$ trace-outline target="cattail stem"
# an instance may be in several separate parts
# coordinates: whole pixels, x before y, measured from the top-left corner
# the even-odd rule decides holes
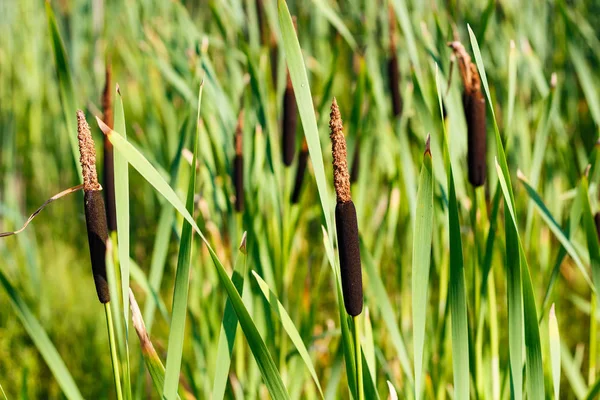
[[[358,316],[354,316],[353,319],[354,324],[355,348],[355,364],[357,367],[357,376],[356,380],[357,382],[358,400],[364,400],[364,386],[362,368],[362,353],[361,348],[360,325],[360,321]]]
[[[120,367],[118,358],[117,353],[117,346],[115,338],[114,324],[110,305],[108,302],[104,304],[107,324],[107,328],[109,339],[109,345],[110,351],[113,370],[113,374],[116,392],[118,400],[122,400],[123,398],[120,375]]]
[[[338,239],[338,249],[340,261],[340,270],[345,307],[348,314],[354,317],[362,313],[363,303],[362,274],[360,257],[358,228],[356,210],[351,198],[349,172],[348,174],[346,144],[343,132],[343,127],[338,105],[334,97],[331,108],[330,122],[334,175],[334,184],[337,200],[335,211],[336,228]]]
[[[308,147],[305,139],[304,139],[302,148],[300,152],[299,157],[295,179],[294,187],[291,199],[291,204],[297,204],[299,200],[303,182],[308,160]]]
[[[114,185],[114,163],[113,146],[106,135],[103,141],[104,149],[103,178],[106,202],[106,207],[108,227],[110,232],[115,232],[117,227],[116,218],[116,211]],[[112,74],[111,67],[108,62],[106,66],[105,83],[102,98],[103,118],[105,123],[112,129],[114,126],[113,109],[112,92],[111,88]]]
[[[78,127],[78,136],[80,155],[80,161],[82,168],[84,196],[84,205],[92,270],[98,297],[101,303],[108,303],[110,300],[110,295],[106,271],[106,242],[108,238],[108,234],[106,214],[103,198],[101,192],[102,188],[98,182],[95,163],[96,159],[95,149],[89,126],[82,111],[78,109],[77,113]]]
[[[487,138],[486,129],[486,106],[485,99],[481,91],[479,75],[477,71],[477,67],[471,61],[470,57],[460,42],[455,41],[448,44],[455,54],[463,83],[464,89],[462,100],[467,124],[468,140],[468,150],[467,154],[468,172],[469,181],[475,187],[481,186],[485,183],[487,166],[486,165]]]
[[[238,212],[242,212],[244,208],[244,173],[243,166],[244,168],[243,155],[243,110],[239,113],[235,136],[235,153],[233,169],[233,178],[235,190],[235,210]]]

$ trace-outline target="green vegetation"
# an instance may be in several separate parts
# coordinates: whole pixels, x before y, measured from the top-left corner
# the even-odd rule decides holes
[[[600,393],[598,334],[600,276],[599,203],[600,49],[600,8],[596,1],[436,0],[351,0],[59,1],[18,0],[0,2],[0,233],[20,230],[38,206],[49,203],[18,235],[0,235],[0,398],[333,399],[592,399]],[[95,144],[99,184],[115,188],[104,253],[93,252],[97,272],[106,258],[104,305],[98,301],[90,258],[78,140],[78,109],[84,110]],[[328,114],[335,96],[344,125],[335,171],[345,182],[335,188]],[[105,179],[103,146],[114,147],[114,184]],[[342,230],[349,244],[340,258],[336,225],[349,216]],[[362,264],[362,287],[359,292],[360,269],[348,278],[343,263]],[[353,208],[336,218],[336,200]],[[98,211],[92,217],[107,230]],[[103,98],[106,77],[113,80]],[[352,236],[357,221],[359,238]]]

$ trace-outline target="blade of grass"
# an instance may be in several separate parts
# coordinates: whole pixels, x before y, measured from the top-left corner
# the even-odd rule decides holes
[[[258,284],[265,299],[269,304],[274,313],[280,320],[282,325],[309,371],[314,382],[322,399],[324,397],[322,389],[310,356],[298,331],[288,313],[278,299],[275,293],[270,289],[265,281],[254,271],[251,271]]]
[[[188,222],[184,221],[182,229],[175,281],[173,292],[173,305],[171,322],[169,334],[164,387],[162,392],[164,398],[170,399],[175,397],[178,389],[184,340],[188,301],[189,283],[193,237],[192,225]],[[194,212],[194,201],[196,181],[196,166],[198,154],[198,139],[200,127],[200,115],[203,85],[201,82],[198,97],[197,120],[197,129],[192,141],[193,153],[186,203],[186,208],[191,216]]]
[[[416,219],[414,229],[412,261],[412,299],[413,331],[415,386],[415,396],[417,400],[421,399],[421,391],[423,387],[422,375],[423,371],[423,357],[426,332],[425,333],[427,310],[427,297],[429,282],[430,261],[433,229],[433,177],[432,158],[429,145],[430,139],[428,135],[419,181],[417,200]]]
[[[212,394],[212,399],[220,399],[224,398],[236,333],[238,326],[238,320],[230,300],[231,299],[227,299],[224,312],[219,336],[214,380]],[[234,267],[232,281],[238,293],[243,294],[244,282],[246,275],[247,252],[246,247],[246,233],[244,233],[241,245],[240,245],[237,258]]]
[[[554,399],[559,400],[560,390],[561,364],[560,344],[560,340],[558,324],[555,312],[555,307],[552,303],[549,316],[549,337],[551,361],[553,387],[554,389]]]
[[[447,133],[444,121],[441,89],[439,83],[439,76],[436,64],[436,83],[440,114],[443,129],[444,159],[449,191],[448,206],[448,215],[450,254],[450,274],[448,294],[452,325],[452,354],[460,354],[460,357],[452,357],[455,398],[459,399],[468,398],[470,389],[469,384],[470,370],[469,359],[469,339],[465,276],[461,235],[461,230],[457,200]]]

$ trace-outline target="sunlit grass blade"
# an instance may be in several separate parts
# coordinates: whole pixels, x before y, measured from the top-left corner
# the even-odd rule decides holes
[[[527,393],[530,398],[544,398],[545,393],[543,367],[537,313],[535,303],[535,299],[529,269],[521,240],[518,233],[516,217],[513,204],[511,201],[508,189],[509,184],[498,162],[496,160],[496,168],[505,199],[505,204],[509,211],[506,221],[506,228],[507,232],[512,231],[514,235],[515,244],[518,250],[520,267],[523,308],[526,361],[527,383]],[[514,389],[515,393],[521,390],[515,386]],[[517,372],[521,375],[521,369]]]
[[[130,227],[129,204],[129,183],[128,164],[121,154],[118,153],[114,155],[115,188],[115,198],[117,222],[117,233],[118,245],[119,267],[121,276],[121,280],[123,300],[123,312],[125,323],[126,332],[128,331],[129,301],[129,251],[130,247],[129,236]],[[119,89],[117,91],[119,100],[115,105],[115,131],[122,132],[124,139],[126,136],[125,118],[122,97]]]
[[[9,281],[2,270],[0,270],[0,284],[8,296],[11,305],[14,311],[52,373],[62,391],[68,399],[84,399],[80,392],[63,360],[51,341],[46,332],[17,291]]]
[[[220,281],[232,302],[242,328],[271,396],[275,398],[288,399],[288,395],[278,370],[248,311],[244,305],[225,269],[202,232],[193,218],[177,195],[160,174],[136,148],[128,142],[118,133],[107,127],[103,122],[98,119],[99,124],[117,151],[122,152],[128,163],[143,176],[191,225],[198,234],[207,247],[216,269]]]
[[[433,204],[433,179],[432,156],[430,150],[428,135],[419,181],[417,200],[416,219],[414,228],[412,262],[412,303],[414,358],[415,388],[415,396],[417,400],[421,399],[421,392],[423,388],[423,360],[426,335],[425,331],[427,316],[427,298],[429,283],[429,273],[431,261],[431,251],[434,213]]]
[[[555,400],[559,400],[560,390],[561,366],[560,339],[558,324],[555,312],[554,303],[551,307],[548,321],[549,325],[549,337],[551,361],[554,395]]]
[[[184,340],[188,301],[189,284],[193,235],[192,227],[189,222],[184,221],[182,229],[173,296],[173,306],[169,336],[163,397],[167,399],[174,398],[178,389]],[[186,208],[192,216],[194,212],[196,177],[196,166],[198,155],[198,139],[200,127],[200,113],[203,85],[201,83],[198,96],[197,121],[197,129],[192,141],[193,155],[186,202]]]
[[[287,312],[276,296],[263,279],[254,271],[251,271],[258,284],[263,295],[271,307],[275,314],[281,321],[282,325],[306,366],[310,373],[312,378],[316,385],[320,395],[323,399],[323,392],[310,356],[295,325]]]
[[[56,67],[59,89],[66,129],[73,157],[74,166],[78,165],[79,159],[79,154],[77,140],[77,133],[76,129],[77,123],[75,111],[78,109],[69,65],[64,45],[57,25],[55,16],[50,2],[46,0],[45,4],[48,23]],[[81,168],[75,168],[81,182],[82,176]]]
[[[450,253],[450,272],[448,296],[452,325],[452,354],[461,354],[461,357],[452,357],[455,397],[461,399],[468,398],[470,389],[469,385],[470,371],[468,317],[467,313],[466,290],[461,231],[457,198],[449,149],[447,132],[444,123],[442,123],[444,148],[444,159],[449,193],[448,204],[448,217]],[[441,120],[444,121],[443,114],[442,94],[439,82],[439,75],[436,67],[436,84]]]
[[[568,47],[572,62],[580,82],[580,85],[584,93],[591,114],[597,126],[600,126],[600,100],[598,96],[597,87],[590,67],[584,57],[579,48],[570,42]]]
[[[225,306],[219,337],[217,351],[217,365],[216,363],[212,395],[212,399],[220,399],[224,398],[231,361],[236,333],[238,326],[238,319],[230,299],[227,299]],[[242,296],[246,274],[247,251],[246,246],[246,233],[244,233],[235,263],[233,272],[232,281],[237,291]]]

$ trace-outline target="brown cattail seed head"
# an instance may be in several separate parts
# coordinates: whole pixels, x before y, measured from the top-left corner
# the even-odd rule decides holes
[[[470,183],[475,187],[482,186],[485,182],[487,166],[486,165],[487,136],[486,127],[486,106],[485,99],[481,91],[480,78],[475,64],[471,62],[471,59],[464,47],[459,41],[454,41],[448,44],[452,49],[457,60],[464,87],[463,98],[463,106],[467,123],[468,143],[467,159],[468,165],[468,174]]]
[[[106,271],[106,258],[108,234],[106,214],[103,197],[101,192],[97,190],[85,191],[84,202],[88,239],[93,276],[98,297],[100,302],[103,303],[110,301],[110,295]]]
[[[330,136],[332,143],[333,164],[334,172],[334,183],[337,199],[335,211],[336,229],[338,240],[338,251],[340,259],[340,270],[345,308],[349,315],[356,316],[362,312],[363,302],[362,277],[357,219],[355,207],[351,199],[350,190],[350,177],[348,172],[346,143],[343,132],[343,126],[339,109],[335,97],[332,102],[330,118]]]
[[[595,224],[598,236],[600,239],[600,212],[597,212],[594,217]]]
[[[334,185],[338,203],[343,203],[351,200],[350,185],[350,179],[347,162],[347,154],[346,143],[343,131],[343,125],[337,101],[333,97],[330,116],[330,138],[332,142],[333,167],[334,171]]]
[[[96,158],[95,145],[91,135],[90,129],[82,110],[77,110],[78,132],[78,136],[80,155],[80,161],[82,168],[84,191],[97,191],[102,189],[101,185],[98,182],[96,167]]]
[[[340,273],[345,307],[348,314],[352,316],[357,316],[362,312],[363,301],[362,275],[359,242],[359,238],[356,211],[354,204],[351,200],[343,203],[338,202],[335,209],[336,229],[338,240],[338,249],[340,260]]]

